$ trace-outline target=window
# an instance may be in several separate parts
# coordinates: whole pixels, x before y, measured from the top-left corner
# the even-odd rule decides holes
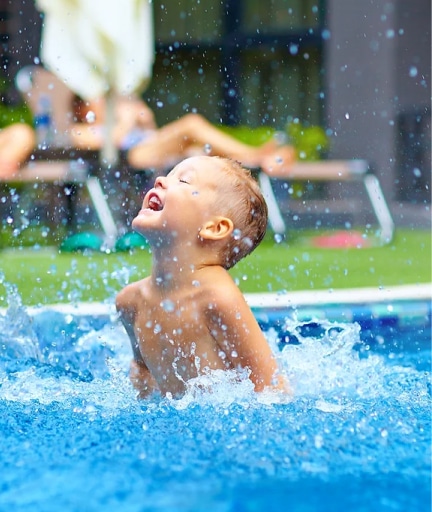
[[[323,104],[322,83],[322,47],[324,24],[324,9],[320,0],[185,0],[173,1],[154,0],[154,11],[157,54],[152,83],[145,95],[154,108],[159,122],[164,123],[195,109],[212,121],[230,124],[244,124],[252,126],[267,125],[283,128],[290,117],[297,117],[304,122],[320,124]]]

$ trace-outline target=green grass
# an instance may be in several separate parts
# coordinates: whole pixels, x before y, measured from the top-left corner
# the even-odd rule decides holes
[[[389,286],[431,282],[431,234],[426,231],[408,231],[398,230],[393,242],[388,246],[358,249],[322,249],[311,246],[301,235],[287,243],[276,244],[272,239],[266,239],[254,253],[242,261],[231,271],[243,292],[256,292],[330,289]],[[7,290],[17,289],[24,305],[39,305],[59,302],[96,301],[112,300],[115,295],[128,280],[133,281],[148,275],[151,267],[151,256],[147,250],[140,250],[131,254],[125,253],[104,254],[94,253],[89,255],[75,254],[59,254],[55,248],[32,249],[28,248],[11,248],[0,252],[0,307],[7,306]]]

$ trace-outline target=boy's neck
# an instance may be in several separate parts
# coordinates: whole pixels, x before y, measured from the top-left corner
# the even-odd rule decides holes
[[[216,262],[210,261],[205,258],[200,257],[192,251],[184,250],[173,251],[166,248],[163,250],[153,250],[153,262],[151,276],[152,281],[155,286],[162,289],[178,289],[187,286],[191,286],[196,278],[197,273],[204,268],[216,264]]]

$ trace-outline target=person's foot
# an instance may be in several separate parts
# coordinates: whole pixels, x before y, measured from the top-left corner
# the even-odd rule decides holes
[[[296,150],[291,146],[281,146],[276,148],[271,152],[262,156],[260,165],[263,171],[271,177],[280,178],[284,178],[289,177],[291,169],[296,160]]]

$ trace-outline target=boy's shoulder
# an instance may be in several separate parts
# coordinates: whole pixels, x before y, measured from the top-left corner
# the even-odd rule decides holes
[[[243,299],[243,295],[231,276],[226,270],[221,267],[213,270],[206,276],[206,284],[208,285],[203,287],[203,291],[209,300],[209,304],[226,307],[233,303]]]
[[[116,305],[117,309],[122,308],[131,307],[139,298],[142,294],[146,287],[149,278],[146,278],[139,281],[131,283],[127,285],[117,294],[116,299]]]

